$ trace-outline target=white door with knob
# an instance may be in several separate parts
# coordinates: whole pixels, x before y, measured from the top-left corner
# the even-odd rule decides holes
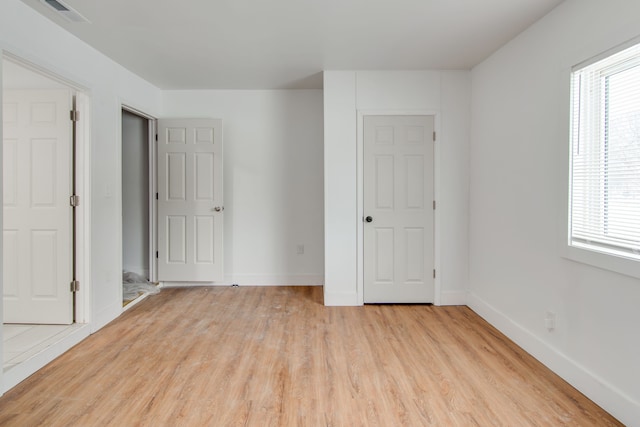
[[[364,116],[364,303],[433,303],[435,291],[434,265],[434,116]]]
[[[220,282],[223,278],[223,222],[224,214],[223,191],[223,168],[222,121],[217,119],[159,119],[158,124],[158,207],[158,280],[165,282]]]

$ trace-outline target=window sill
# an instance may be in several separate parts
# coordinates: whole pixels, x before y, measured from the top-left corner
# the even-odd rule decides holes
[[[640,279],[640,261],[595,251],[567,245],[563,257],[573,261],[611,271],[628,276]]]

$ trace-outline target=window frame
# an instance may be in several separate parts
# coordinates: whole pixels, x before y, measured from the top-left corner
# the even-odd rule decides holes
[[[640,44],[640,39],[635,39],[581,63],[567,70],[564,81],[570,84],[565,85],[567,93],[565,99],[569,101],[567,112],[568,117],[566,121],[568,140],[568,145],[566,166],[566,190],[563,204],[566,208],[563,213],[562,222],[563,226],[561,250],[561,255],[565,258],[581,263],[612,271],[640,279],[640,260],[630,257],[623,252],[617,253],[613,251],[577,243],[572,241],[572,198],[574,131],[574,96],[576,96],[574,88],[574,73],[629,48]],[[597,74],[600,79],[631,68],[640,65],[640,54],[636,57],[623,62],[603,67]],[[599,138],[603,130],[602,126],[598,126],[597,134]],[[601,118],[600,107],[596,114],[599,124]],[[598,85],[599,92],[602,85]]]

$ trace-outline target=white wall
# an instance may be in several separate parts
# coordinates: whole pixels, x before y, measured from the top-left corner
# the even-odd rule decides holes
[[[149,274],[149,157],[148,120],[123,110],[122,117],[122,239],[123,253],[122,258],[123,270],[142,275],[148,279]]]
[[[436,304],[465,304],[468,278],[468,182],[470,103],[470,74],[464,71],[324,71],[324,89],[325,225],[325,305],[357,305],[362,303],[362,290],[358,288],[359,269],[358,252],[358,231],[360,224],[358,217],[358,180],[357,121],[359,112],[428,112],[437,114],[436,183],[438,207],[436,212],[437,252],[436,267],[438,271],[436,295]]]
[[[470,218],[470,306],[526,349],[627,425],[640,425],[640,341],[638,333],[640,322],[640,280],[570,261],[561,257],[563,224],[566,220],[569,117],[569,75],[571,66],[640,34],[640,2],[626,0],[567,0],[551,13],[475,68],[472,73],[471,209]],[[557,328],[552,332],[546,331],[544,318],[548,310],[557,314]]]
[[[68,89],[68,86],[65,85],[19,65],[9,60],[3,60],[2,71],[2,87],[5,89],[14,89],[18,90],[23,89]]]
[[[121,102],[151,114],[157,113],[160,106],[160,91],[68,33],[18,0],[1,0],[0,5],[0,49],[25,59],[87,89],[91,98],[91,128],[88,164],[90,191],[90,199],[83,199],[89,201],[91,242],[90,255],[90,283],[81,283],[81,289],[89,292],[92,330],[96,330],[119,315],[122,311],[120,296],[121,289],[120,198],[120,167],[119,126],[121,111]]]
[[[228,90],[208,91],[164,91],[162,117],[210,117],[223,119],[224,145],[224,189],[225,205],[224,250],[225,282],[243,285],[321,285],[323,281],[324,246],[323,237],[323,214],[322,151],[323,137],[322,90],[289,91]],[[297,245],[304,245],[304,254],[297,254]]]

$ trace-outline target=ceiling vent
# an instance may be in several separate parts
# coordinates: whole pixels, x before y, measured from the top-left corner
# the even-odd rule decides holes
[[[90,21],[75,10],[58,0],[41,0],[41,2],[51,8],[55,11],[60,15],[69,21],[74,22],[88,22]]]

